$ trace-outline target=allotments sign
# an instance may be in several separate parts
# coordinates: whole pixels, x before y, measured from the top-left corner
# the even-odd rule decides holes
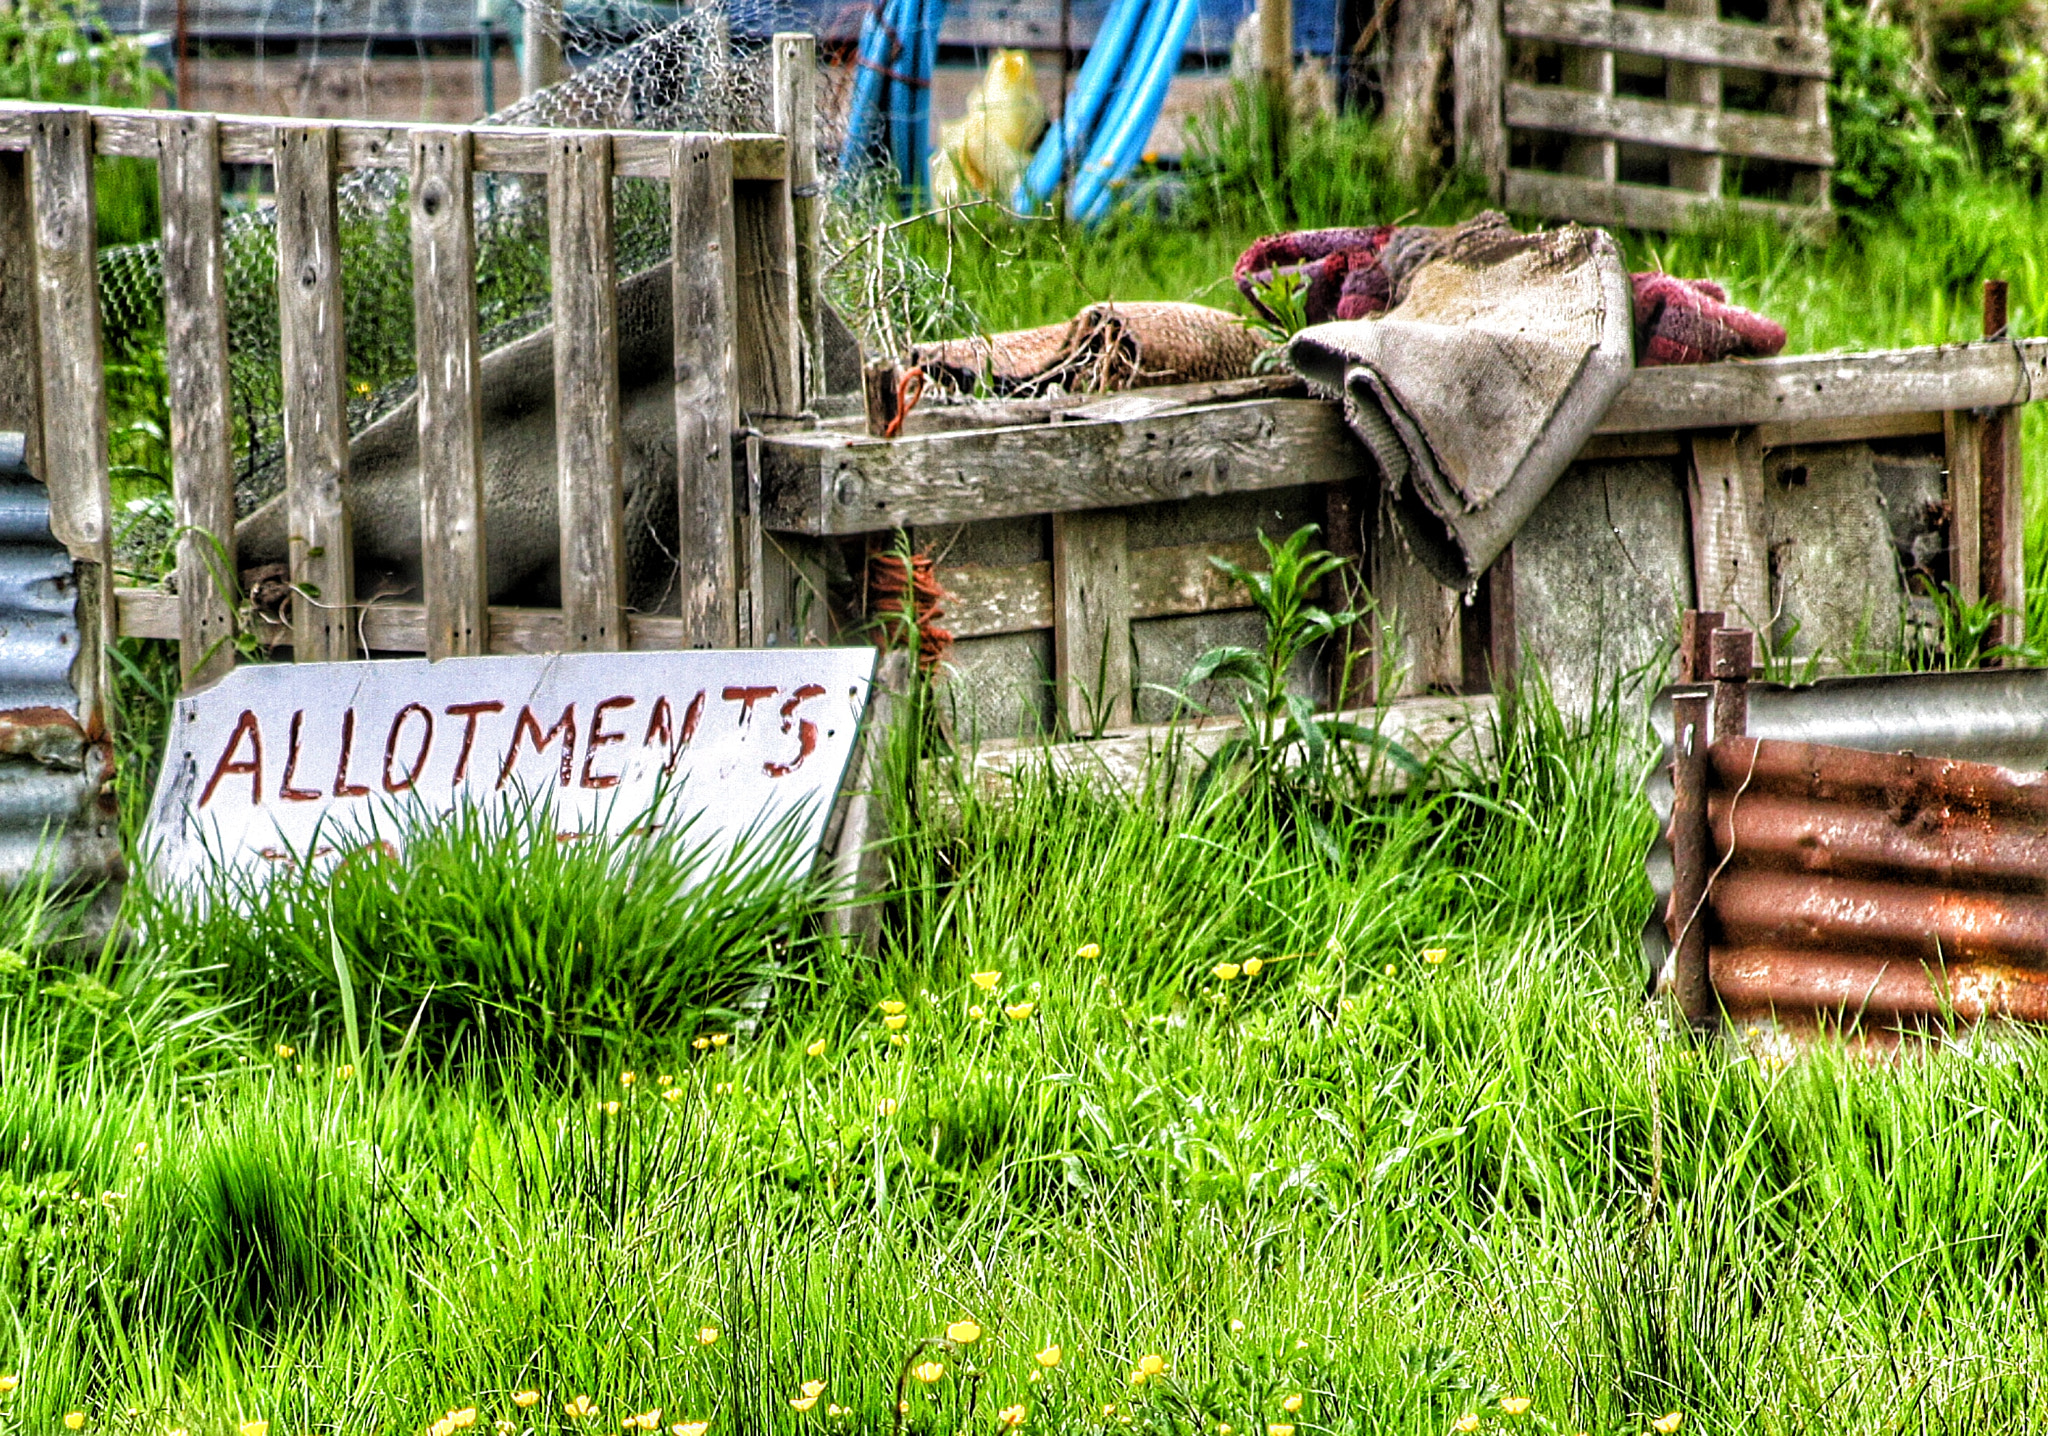
[[[399,843],[408,825],[468,805],[546,804],[560,839],[688,823],[686,841],[714,860],[733,851],[747,835],[784,822],[814,855],[854,748],[876,661],[872,648],[605,653],[237,667],[212,689],[178,700],[149,824],[152,869],[159,881],[202,892],[227,868],[255,876],[299,863],[333,861],[368,842]]]

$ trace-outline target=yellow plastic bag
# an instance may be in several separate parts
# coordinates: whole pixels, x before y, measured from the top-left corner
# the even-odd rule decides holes
[[[933,199],[937,203],[959,202],[941,197],[941,156],[945,161],[946,189],[956,192],[961,189],[1006,203],[1029,160],[1029,149],[1045,126],[1044,107],[1037,90],[1034,67],[1027,52],[1001,49],[994,54],[983,82],[969,95],[964,117],[941,126],[941,154],[933,160]]]

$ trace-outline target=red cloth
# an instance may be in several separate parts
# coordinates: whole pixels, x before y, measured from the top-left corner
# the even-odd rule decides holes
[[[1294,232],[1260,238],[1239,257],[1233,275],[1240,290],[1259,313],[1278,322],[1256,292],[1282,274],[1293,274],[1300,280],[1303,311],[1309,323],[1365,318],[1393,307],[1409,273],[1437,254],[1440,231],[1429,227],[1384,225]],[[1725,291],[1712,281],[1685,279],[1659,272],[1632,274],[1637,364],[1649,367],[1776,355],[1787,341],[1783,327],[1764,316],[1728,303]]]

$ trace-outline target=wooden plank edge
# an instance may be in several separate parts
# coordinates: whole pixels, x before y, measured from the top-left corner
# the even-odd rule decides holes
[[[564,627],[560,611],[492,605],[490,613],[490,652],[494,654],[539,654],[561,652]],[[367,604],[359,614],[359,633],[366,649],[390,653],[425,653],[426,621],[422,604]],[[178,596],[154,588],[126,587],[117,590],[119,631],[122,636],[171,640],[178,639]],[[689,647],[683,619],[674,616],[632,614],[628,616],[628,640],[634,650],[669,650]],[[258,617],[256,637],[267,645],[290,643],[289,628],[272,620]]]

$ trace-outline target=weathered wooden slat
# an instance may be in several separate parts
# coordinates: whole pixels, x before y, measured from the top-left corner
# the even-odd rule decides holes
[[[1665,62],[1665,98],[1672,102],[1714,110],[1722,108],[1723,95],[1722,72],[1718,65],[1697,63],[1678,58]],[[1717,154],[1673,154],[1668,161],[1669,179],[1675,188],[1694,191],[1715,199],[1721,198],[1725,180],[1723,158]],[[1667,0],[1666,15],[1682,24],[1719,26],[1719,0]],[[1798,32],[1784,31],[1790,37]]]
[[[409,126],[356,121],[326,121],[321,124],[336,131],[338,160],[342,168],[406,168],[409,164]],[[474,171],[544,174],[548,171],[544,130],[472,126]],[[154,159],[157,127],[179,111],[92,109],[95,153],[108,156]],[[222,116],[220,145],[224,163],[272,163],[276,129],[305,122],[286,117]],[[780,134],[744,133],[725,136],[732,147],[736,178],[753,181],[774,181],[784,178],[786,145]],[[668,135],[643,131],[609,131],[615,147],[615,173],[621,176],[666,179]],[[0,101],[0,151],[28,149],[32,115],[51,107],[24,101]]]
[[[1061,714],[1073,734],[1088,735],[1131,722],[1134,684],[1126,516],[1121,510],[1097,510],[1053,514],[1051,575],[1054,618],[1055,675]]]
[[[1982,541],[1981,500],[1984,421],[1972,411],[1952,411],[1943,415],[1948,501],[1950,520],[1948,539],[1950,578],[1962,603],[1974,604],[1983,596],[1981,561]]]
[[[1369,557],[1378,631],[1373,635],[1372,691],[1392,697],[1408,697],[1436,691],[1458,691],[1464,682],[1462,595],[1439,584],[1413,555],[1382,508]]]
[[[293,587],[294,654],[297,661],[337,661],[354,658],[352,538],[343,495],[349,462],[342,296],[336,194],[336,140],[331,127],[289,126],[278,129],[276,142],[277,232],[289,564]]]
[[[564,651],[564,627],[560,611],[494,606],[489,611],[489,652],[496,654],[558,653]],[[391,653],[424,653],[427,641],[427,610],[420,604],[365,604],[358,615],[361,634],[368,650]],[[178,637],[177,596],[153,589],[125,588],[118,591],[120,632],[124,636],[171,639]],[[632,650],[663,650],[683,647],[683,620],[675,616],[629,615],[627,631]],[[255,635],[263,642],[289,642],[287,630],[258,618]]]
[[[1730,207],[1738,214],[1802,233],[1824,236],[1833,223],[1825,204],[1804,205],[1744,198],[1720,198],[1673,189],[1633,184],[1611,184],[1566,174],[1510,169],[1504,180],[1504,204],[1513,211],[1588,222],[1660,230],[1680,230],[1727,213]]]
[[[1501,106],[1501,87],[1506,65],[1504,37],[1500,23],[1498,0],[1457,0],[1457,34],[1453,47],[1453,118],[1454,146],[1459,162],[1488,177],[1490,192],[1496,196],[1508,156],[1507,134]]]
[[[1756,438],[1762,448],[1769,449],[1799,445],[1827,444],[1936,435],[1944,431],[1943,415],[1935,412],[1903,412],[1871,415],[1853,415],[1837,418],[1786,423],[1763,424],[1756,427]]]
[[[861,533],[914,524],[938,524],[1333,482],[1371,474],[1367,452],[1345,428],[1336,406],[1312,400],[1266,400],[1186,409],[1136,420],[1100,420],[921,436],[888,441],[811,434],[776,436],[763,439],[765,516],[770,527],[819,535]]]
[[[1210,562],[1212,556],[1263,569],[1264,553],[1256,542],[1227,541],[1130,550],[1127,557],[1130,618],[1137,620],[1244,608],[1250,605],[1250,596]],[[956,638],[970,639],[1053,628],[1055,611],[1050,561],[1013,565],[963,565],[939,568],[936,577],[948,593],[943,624]]]
[[[1561,82],[1599,101],[1614,95],[1615,55],[1603,49],[1567,48],[1561,53]],[[1613,183],[1618,177],[1618,145],[1612,137],[1578,135],[1570,139],[1565,148],[1562,168],[1568,173],[1600,183]],[[1590,9],[1612,10],[1612,0],[1580,0]],[[1503,88],[1503,110],[1511,114]]]
[[[681,557],[681,599],[687,647],[732,647],[739,642],[733,438],[739,427],[734,339],[735,241],[730,144],[714,135],[686,134],[672,138],[673,333]]]
[[[772,124],[788,143],[788,179],[795,248],[795,277],[798,323],[803,342],[801,391],[805,397],[825,391],[825,378],[822,318],[817,291],[820,278],[824,200],[820,187],[816,145],[817,107],[817,39],[808,33],[778,33],[772,40]]]
[[[548,190],[556,403],[555,414],[562,596],[569,651],[609,651],[625,646],[622,453],[610,138],[585,132],[551,132]]]
[[[166,361],[176,520],[180,669],[188,691],[210,684],[232,669],[237,565],[226,298],[221,235],[221,174],[218,118],[202,114],[183,114],[161,122],[159,167]]]
[[[1765,523],[1762,451],[1751,433],[1700,433],[1692,435],[1692,462],[1689,493],[1693,530],[1693,562],[1696,590],[1694,607],[1724,612],[1729,622],[1767,633],[1772,618]]]
[[[1825,167],[1833,163],[1831,140],[1825,127],[1804,119],[1649,100],[1620,95],[1599,95],[1557,87],[1511,82],[1504,87],[1505,118],[1510,127],[1550,130],[1602,140],[1624,140],[1671,149],[1766,158]]]
[[[27,158],[23,152],[0,150],[0,430],[24,434],[28,472],[39,475],[43,471],[41,447],[42,423],[41,359],[36,319],[35,252]]]
[[[432,659],[488,652],[478,303],[469,134],[459,129],[418,129],[413,130],[409,193],[418,385],[417,406],[421,484],[422,591],[428,616],[427,656]]]
[[[790,188],[786,181],[736,183],[734,190],[736,303],[739,403],[743,413],[750,416],[795,416],[803,410],[801,371],[802,331],[798,304],[795,225]]]
[[[1826,79],[1832,71],[1824,32],[1805,34],[1791,27],[1765,27],[1635,8],[1595,9],[1567,0],[1507,0],[1502,9],[1504,32],[1517,38],[1610,49],[1698,65],[1721,66]]]
[[[1869,353],[1784,356],[1775,359],[1637,370],[1598,427],[1602,433],[1664,431],[1771,424],[1826,422],[1873,415],[1939,413],[1947,410],[2013,405],[2048,396],[2048,338],[2006,342],[1926,347]]]
[[[112,516],[108,448],[108,424],[96,260],[96,211],[88,112],[81,110],[46,110],[33,120],[30,179],[43,411],[42,478],[49,488],[52,533],[81,560],[110,565]]]

